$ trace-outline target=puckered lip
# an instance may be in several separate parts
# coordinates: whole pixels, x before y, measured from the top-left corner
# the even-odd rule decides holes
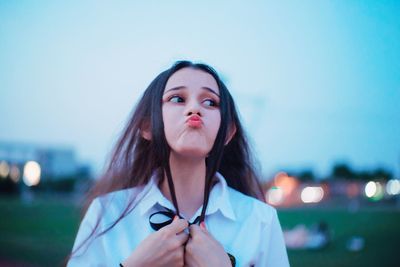
[[[188,117],[186,121],[187,125],[191,128],[201,128],[203,123],[201,117],[197,115],[192,115]]]
[[[202,120],[200,116],[196,115],[192,115],[188,117],[186,121],[186,122],[193,121],[197,121],[202,122]]]

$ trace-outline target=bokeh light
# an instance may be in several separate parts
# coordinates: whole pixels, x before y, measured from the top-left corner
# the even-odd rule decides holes
[[[390,195],[396,195],[400,194],[400,181],[397,179],[392,179],[388,181],[386,185],[386,192]]]
[[[10,179],[14,182],[16,183],[19,182],[20,178],[20,171],[18,167],[19,166],[13,165],[12,165],[10,169]]]
[[[306,187],[302,190],[301,195],[301,200],[305,203],[315,203],[319,202],[323,199],[324,195],[324,191],[322,187],[318,186],[312,186],[314,187],[309,186],[311,187]]]
[[[25,164],[24,168],[23,179],[24,183],[28,186],[32,186],[37,185],[40,181],[41,170],[40,166],[37,162],[33,161],[29,161]]]
[[[365,195],[372,200],[378,201],[379,200],[383,198],[384,192],[381,183],[372,181],[369,181],[365,186]]]
[[[295,190],[298,185],[298,182],[296,178],[289,176],[284,172],[280,172],[276,174],[274,178],[274,183],[276,186],[277,187],[281,188],[283,192],[283,196],[285,197],[289,195]]]
[[[5,161],[1,161],[0,164],[0,176],[1,178],[5,178],[9,175],[10,169],[10,168],[7,162]]]
[[[349,198],[353,198],[357,197],[360,193],[360,189],[357,183],[355,182],[351,182],[347,185],[346,192],[346,193]]]
[[[266,199],[269,204],[274,205],[278,205],[282,203],[284,199],[283,191],[280,187],[274,186],[267,191],[266,195]]]
[[[376,192],[376,186],[375,182],[371,181],[367,183],[365,187],[365,195],[370,198],[373,197]]]

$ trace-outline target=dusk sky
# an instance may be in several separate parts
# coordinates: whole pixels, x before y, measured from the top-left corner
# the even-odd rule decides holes
[[[371,169],[381,165],[400,177],[400,1],[170,1],[169,1],[0,1],[0,141],[9,141],[75,148],[80,161],[91,163],[96,173],[100,172],[107,156],[138,98],[154,77],[177,60],[186,59],[208,63],[218,70],[232,93],[264,173],[269,174],[279,170],[309,168],[322,176],[328,174],[334,162],[346,162],[356,169]]]

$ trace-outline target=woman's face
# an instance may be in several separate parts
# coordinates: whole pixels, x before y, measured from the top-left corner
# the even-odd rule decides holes
[[[162,110],[165,136],[172,153],[187,157],[206,157],[211,150],[220,126],[221,120],[221,116],[219,106],[220,101],[219,90],[217,83],[213,76],[201,70],[190,68],[183,68],[172,75],[167,82],[162,99]]]

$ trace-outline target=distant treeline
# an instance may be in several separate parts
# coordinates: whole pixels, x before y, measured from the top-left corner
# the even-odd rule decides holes
[[[363,181],[380,180],[385,181],[389,180],[393,178],[393,174],[389,171],[383,168],[378,168],[370,170],[365,170],[357,171],[351,168],[348,164],[344,163],[338,163],[333,166],[330,174],[326,177],[316,177],[312,170],[304,170],[297,172],[289,173],[289,175],[297,177],[300,181],[312,181],[321,180],[321,178],[326,179],[335,179],[354,180]]]

